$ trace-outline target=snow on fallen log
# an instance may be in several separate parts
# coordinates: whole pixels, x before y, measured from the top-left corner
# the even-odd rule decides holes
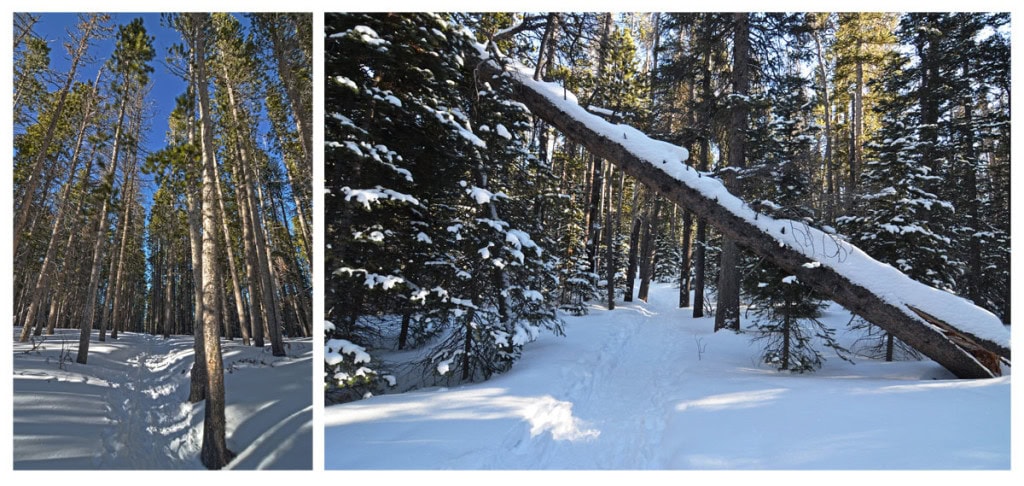
[[[580,106],[574,95],[559,85],[532,80],[533,71],[520,65],[500,64],[492,60],[478,64],[480,70],[489,75],[507,75],[515,85],[515,97],[534,113],[597,155],[610,161],[666,197],[707,219],[722,232],[757,254],[771,261],[846,308],[894,335],[962,378],[981,378],[1001,375],[1000,361],[1009,364],[1010,334],[996,316],[962,298],[915,281],[891,266],[877,261],[859,249],[835,235],[793,220],[777,219],[758,213],[743,201],[728,192],[722,182],[685,164],[688,156],[686,149],[654,139],[630,126],[610,123]]]

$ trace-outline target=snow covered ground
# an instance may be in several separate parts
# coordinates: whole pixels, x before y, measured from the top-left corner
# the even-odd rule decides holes
[[[366,470],[860,470],[1008,470],[1011,466],[1010,375],[988,380],[959,380],[931,360],[888,363],[854,357],[854,365],[831,355],[819,372],[802,375],[776,371],[759,363],[759,349],[748,334],[714,333],[712,318],[692,319],[692,310],[675,308],[677,290],[668,285],[653,285],[650,303],[620,303],[614,312],[595,305],[587,317],[566,316],[566,338],[547,335],[526,346],[523,357],[510,372],[483,383],[449,388],[431,388],[326,407],[324,468]],[[838,306],[828,308],[823,321],[837,329],[842,343],[848,346],[855,337],[844,331],[851,315]]]
[[[99,342],[94,332],[87,366],[74,362],[79,334],[78,330],[59,330],[38,346],[16,343],[19,329],[15,329],[13,351],[13,469],[205,469],[199,459],[205,404],[189,404],[189,371],[193,362],[192,337],[184,336],[163,337],[123,332],[116,341]],[[239,340],[223,342],[226,394],[227,444],[238,456],[228,467],[232,469],[312,469],[312,339],[286,341],[288,356],[273,357],[268,348],[244,347]]]

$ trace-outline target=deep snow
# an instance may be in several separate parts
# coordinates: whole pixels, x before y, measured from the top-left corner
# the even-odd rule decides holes
[[[1010,376],[981,380],[959,380],[931,360],[887,363],[854,356],[855,365],[830,355],[821,371],[803,375],[777,371],[758,362],[759,350],[747,334],[713,331],[713,318],[692,319],[692,310],[675,308],[677,290],[670,285],[653,284],[650,302],[619,303],[613,312],[593,304],[587,317],[566,316],[566,337],[546,335],[525,347],[522,359],[509,372],[482,383],[449,388],[431,388],[325,407],[325,469],[388,470],[426,469],[431,470],[885,470],[1007,470],[1011,467]],[[851,315],[835,304],[827,309],[822,321],[835,328],[844,346],[857,337],[845,330]],[[373,356],[387,357],[380,349]]]
[[[16,343],[19,329],[15,329],[13,351],[13,469],[205,469],[199,459],[205,404],[189,404],[189,371],[193,361],[192,336],[173,336],[166,340],[161,336],[122,332],[117,340],[97,341],[97,332],[93,332],[88,365],[75,364],[79,330],[59,330],[39,345]],[[228,469],[312,469],[312,339],[286,340],[287,357],[273,357],[267,348],[244,347],[239,340],[222,342],[225,372],[227,435],[227,447],[238,454]],[[62,352],[70,353],[62,364]]]

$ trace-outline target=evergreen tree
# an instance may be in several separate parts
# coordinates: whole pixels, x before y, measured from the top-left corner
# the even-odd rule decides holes
[[[812,152],[811,144],[815,128],[809,123],[812,118],[808,81],[791,71],[773,83],[765,98],[772,101],[771,109],[755,111],[761,119],[754,122],[754,126],[766,128],[751,131],[753,161],[746,175],[758,174],[757,178],[747,182],[747,193],[760,212],[778,218],[792,221],[790,231],[798,233],[814,222],[810,200],[811,186],[808,168]],[[844,351],[836,342],[833,330],[817,319],[825,304],[814,291],[791,275],[763,259],[748,258],[743,272],[743,286],[757,320],[754,324],[755,340],[763,344],[762,357],[764,362],[779,369],[797,372],[810,372],[820,367],[824,360],[820,346],[834,348],[842,358]]]
[[[530,207],[537,190],[530,177],[544,170],[527,150],[529,123],[520,104],[509,102],[507,88],[500,79],[476,80],[464,60],[476,47],[475,40],[443,16],[339,14],[327,17],[327,181],[328,245],[326,261],[331,275],[327,292],[327,316],[334,324],[333,339],[343,339],[372,351],[373,336],[385,333],[372,318],[409,316],[405,323],[419,322],[439,331],[424,364],[442,380],[477,380],[508,369],[518,356],[522,345],[544,327],[560,330],[547,296],[553,285],[544,277],[554,266],[547,253],[530,235],[537,224]]]

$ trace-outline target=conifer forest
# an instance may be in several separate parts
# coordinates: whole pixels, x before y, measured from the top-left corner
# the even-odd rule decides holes
[[[814,373],[827,356],[885,361],[933,358],[961,378],[998,376],[1009,369],[1010,275],[1010,19],[1009,13],[550,13],[327,13],[324,24],[324,200],[325,398],[329,404],[428,387],[482,382],[514,368],[526,345],[546,333],[572,338],[566,319],[648,300],[657,284],[675,288],[672,305],[695,318],[707,316],[714,331],[740,333],[759,350],[759,361],[769,369]],[[850,312],[839,331],[858,335],[854,343],[837,339],[837,325],[820,317],[835,302]]]
[[[236,467],[254,467],[251,446],[278,418],[247,439],[240,436],[238,402],[257,391],[251,386],[233,385],[243,364],[268,383],[295,381],[275,366],[296,363],[309,377],[312,321],[312,51],[311,14],[127,13],[54,14],[14,14],[13,103],[13,307],[15,354],[15,464],[17,468],[224,468],[237,457]],[[45,445],[32,442],[47,419],[33,404],[53,393],[24,378],[43,374],[49,382],[107,383],[90,395],[113,397],[135,391],[106,409],[125,413],[105,420],[125,429],[125,437],[103,429],[104,454],[98,450],[80,455],[73,449],[88,433],[70,426],[61,432],[69,435],[46,454],[33,455]],[[157,418],[168,427],[158,436],[181,430],[191,440],[138,440],[153,432]],[[147,394],[154,400],[164,395],[174,406],[151,404],[146,411],[129,407]],[[53,404],[72,407],[88,416],[89,400]],[[312,405],[301,395],[289,415]],[[123,368],[136,370],[118,378],[105,373]],[[195,404],[195,411],[181,412],[176,402]],[[77,463],[99,453],[99,462]],[[174,352],[157,360],[156,352]]]

